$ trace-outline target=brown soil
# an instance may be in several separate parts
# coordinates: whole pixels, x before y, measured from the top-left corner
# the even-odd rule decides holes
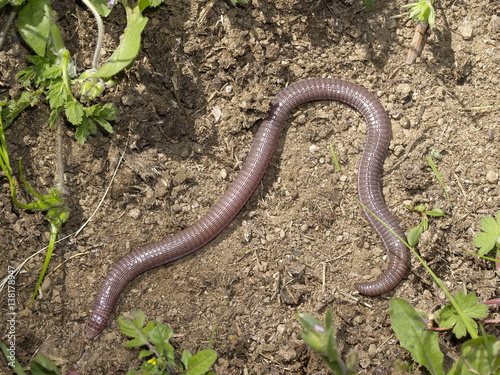
[[[360,1],[277,0],[272,2],[254,0],[247,8],[234,8],[219,0],[169,0],[149,15],[139,59],[115,88],[108,90],[102,101],[114,102],[120,108],[114,134],[93,136],[83,147],[74,141],[74,128],[65,127],[66,184],[72,215],[60,236],[70,235],[88,219],[104,194],[122,152],[126,152],[106,200],[82,232],[57,244],[49,274],[33,307],[27,305],[45,255],[36,255],[16,278],[17,297],[16,344],[18,360],[25,366],[36,353],[56,358],[64,371],[75,370],[82,374],[122,374],[139,366],[137,351],[122,347],[125,337],[118,331],[116,316],[139,308],[150,318],[169,324],[176,332],[175,347],[192,351],[205,348],[212,331],[219,358],[214,368],[218,374],[328,374],[328,370],[301,340],[295,313],[304,312],[321,318],[327,309],[333,309],[339,347],[344,354],[353,349],[359,350],[359,374],[391,374],[396,359],[412,361],[391,330],[387,304],[396,295],[429,312],[440,302],[430,276],[414,261],[409,276],[390,294],[370,298],[357,295],[353,282],[376,277],[386,267],[385,250],[362,216],[356,200],[356,168],[363,145],[365,123],[355,111],[341,104],[322,102],[301,107],[292,115],[263,182],[240,214],[217,239],[193,255],[137,277],[123,293],[107,329],[92,342],[84,338],[84,326],[98,285],[113,262],[134,248],[169,235],[189,225],[207,211],[238,172],[256,130],[275,94],[291,83],[310,77],[337,77],[357,82],[377,94],[388,110],[393,124],[393,142],[385,165],[384,192],[388,205],[407,231],[421,219],[403,206],[409,202],[444,208],[447,216],[432,220],[419,248],[422,255],[451,290],[474,290],[482,301],[499,295],[498,281],[490,263],[458,251],[474,251],[472,240],[482,217],[495,214],[500,205],[499,154],[500,125],[498,114],[500,74],[499,20],[494,0],[437,2],[437,25],[428,38],[422,57],[412,66],[403,65],[415,25],[405,18],[391,18],[401,13],[404,1],[378,2],[372,13],[363,12]],[[40,191],[56,185],[56,132],[46,127],[48,108],[42,105],[24,112],[6,133],[11,161],[22,157],[30,183]],[[9,265],[17,265],[48,242],[48,227],[42,213],[33,214],[11,207],[6,179],[2,177],[0,243],[3,278]],[[94,19],[79,3],[55,2],[65,40],[80,67],[89,67],[95,35]],[[1,53],[0,98],[17,93],[15,75],[25,64],[26,49],[15,35],[10,33]],[[126,19],[119,8],[106,21],[105,59],[117,44]],[[451,208],[424,158],[434,149],[443,155],[438,165],[451,197]],[[444,332],[440,340],[450,362],[457,355],[460,343]],[[331,142],[342,164],[341,172],[335,172],[329,149]],[[496,326],[486,326],[488,333],[498,336],[500,332]],[[8,325],[1,323],[2,341]],[[495,108],[465,110],[494,104]],[[1,312],[6,314],[6,302],[0,303]]]

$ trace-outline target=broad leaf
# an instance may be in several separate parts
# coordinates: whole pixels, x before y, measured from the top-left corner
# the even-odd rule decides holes
[[[139,52],[141,40],[141,34],[148,21],[147,17],[142,16],[142,14],[134,14],[134,17],[125,30],[124,34],[122,37],[119,45],[107,62],[92,76],[96,77],[107,78],[115,75],[128,66],[134,61]]]
[[[20,9],[18,17],[18,25],[19,31],[26,43],[41,57],[45,56],[47,43],[48,43],[50,32],[50,25],[51,9],[49,0],[31,0]]]
[[[203,375],[207,373],[210,369],[210,368],[215,362],[217,358],[217,353],[213,350],[201,350],[188,359],[188,367],[186,372],[183,373],[186,375]]]
[[[390,306],[389,310],[392,328],[399,340],[401,345],[411,353],[416,362],[420,363],[428,369],[431,374],[436,375],[444,375],[442,364],[444,356],[439,347],[437,333],[426,329],[426,324],[422,317],[409,302],[400,298],[393,298],[390,302]]]

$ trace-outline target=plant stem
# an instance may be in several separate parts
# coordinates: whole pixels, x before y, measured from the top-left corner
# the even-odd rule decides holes
[[[98,36],[92,63],[92,69],[98,70],[100,52],[102,47],[103,38],[104,30],[104,25],[101,17],[97,10],[89,0],[82,0],[83,2],[89,9],[93,14],[96,20],[98,28]]]
[[[59,118],[57,122],[57,136],[56,134],[57,142],[57,183],[56,188],[63,194],[67,193],[64,182],[64,160],[63,156],[62,137],[62,124]]]
[[[438,278],[427,264],[419,255],[414,248],[415,247],[410,246],[407,242],[396,233],[383,221],[364,204],[358,200],[358,202],[368,213],[374,217],[390,231],[394,235],[405,244],[412,253],[420,262],[429,273],[436,283],[443,291],[451,304],[454,308],[461,319],[467,330],[472,339],[479,337],[476,332],[469,322],[469,319],[464,313],[456,301],[451,294],[446,288],[439,278]]]
[[[0,34],[0,49],[2,46],[8,31],[14,18],[17,13],[17,8],[18,10],[17,6],[10,14],[5,24],[5,25]]]
[[[52,43],[56,49],[57,50],[53,52],[57,55],[59,54],[61,50],[65,49],[65,47],[59,28],[56,23],[53,15],[52,19],[53,18],[50,23],[50,34]]]
[[[444,285],[441,281],[434,273],[430,267],[427,264],[419,255],[413,247],[408,247],[412,253],[419,261],[431,276],[434,280],[440,289],[442,289],[451,304],[454,308],[461,319],[467,330],[472,339],[478,338],[478,335],[474,329],[469,323],[469,319],[464,313],[451,294]]]

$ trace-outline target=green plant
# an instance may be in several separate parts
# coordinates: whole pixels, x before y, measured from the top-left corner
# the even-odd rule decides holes
[[[481,336],[477,335],[478,326],[474,320],[486,317],[488,309],[487,305],[478,302],[475,293],[463,293],[459,291],[453,296],[437,276],[412,246],[394,232],[379,218],[364,205],[360,203],[366,211],[372,215],[405,244],[413,255],[419,261],[446,296],[449,302],[442,307],[435,315],[439,321],[439,327],[446,329],[453,328],[453,333],[459,338],[468,334],[471,339],[463,344],[460,358],[448,374],[500,374],[500,342],[496,338],[485,335],[483,331]],[[399,298],[395,298],[391,302],[390,316],[394,331],[402,346],[412,353],[415,360],[423,365],[433,374],[444,374],[440,361],[441,355],[434,353],[438,343],[437,334],[424,332],[430,327],[431,318],[423,313],[418,313],[410,304]]]
[[[332,318],[332,313],[329,309],[325,315],[325,323],[323,324],[315,318],[307,314],[297,314],[297,318],[303,327],[301,334],[303,339],[316,353],[320,355],[325,362],[335,375],[348,375],[355,374],[358,361],[358,355],[356,351],[351,351],[347,356],[347,361],[342,360],[336,342],[336,336]]]
[[[372,10],[373,9],[375,4],[375,0],[363,0],[363,4],[364,10],[368,12]]]
[[[121,1],[127,17],[127,25],[118,47],[103,66],[98,69],[98,59],[102,37],[102,23],[99,15],[107,16],[117,1],[94,0],[85,2],[90,8],[98,20],[100,32],[97,39],[92,68],[83,72],[80,76],[76,76],[77,69],[62,39],[60,30],[55,20],[55,13],[51,7],[50,0],[29,0],[20,6],[18,16],[18,28],[23,38],[36,54],[27,58],[31,64],[19,73],[20,84],[26,89],[17,98],[11,99],[2,111],[5,128],[9,127],[18,115],[27,107],[36,105],[40,100],[46,100],[52,110],[47,123],[52,127],[62,117],[76,127],[75,137],[79,143],[84,143],[90,134],[95,134],[99,128],[109,133],[114,132],[110,123],[116,117],[116,107],[111,103],[86,105],[87,101],[97,99],[106,87],[115,84],[113,77],[131,64],[139,53],[142,32],[149,19],[141,14],[146,8],[159,6],[164,0],[141,0],[133,5],[127,0]]]
[[[42,355],[36,355],[32,360],[29,368],[32,375],[60,375],[60,372],[55,363],[48,358]],[[7,361],[7,365],[18,375],[26,375],[26,373],[15,357],[9,350],[4,343],[0,342],[0,347]]]
[[[416,246],[418,243],[421,235],[423,231],[427,230],[429,225],[428,216],[435,217],[441,217],[445,215],[445,212],[439,208],[435,208],[428,210],[424,203],[416,206],[406,206],[407,209],[420,213],[422,216],[420,223],[416,226],[410,229],[407,235],[408,244],[411,246]]]
[[[436,177],[442,188],[446,198],[450,206],[451,206],[451,200],[445,184],[443,179],[436,166],[434,161],[433,156],[428,156],[426,159],[428,163]]]
[[[147,350],[141,350],[138,357],[145,360],[139,370],[129,372],[128,375],[140,374],[143,375],[153,374],[158,375],[162,374],[169,375],[179,374],[190,375],[215,375],[210,369],[217,359],[217,354],[214,350],[210,349],[210,341],[207,349],[199,351],[194,355],[184,349],[179,363],[176,362],[174,354],[175,350],[170,341],[174,334],[172,329],[167,326],[156,321],[151,321],[146,324],[146,319],[144,313],[137,311],[131,313],[131,318],[127,318],[122,316],[118,318],[120,329],[124,334],[132,339],[123,345],[127,347],[141,347],[146,346]]]
[[[227,0],[228,3],[234,6],[246,6],[248,4],[249,0]]]
[[[1,117],[0,118],[0,167],[5,174],[9,182],[11,198],[14,204],[23,209],[34,211],[47,211],[46,217],[50,225],[50,232],[49,243],[46,256],[34,291],[31,299],[31,303],[34,301],[47,270],[56,241],[58,235],[62,226],[69,219],[70,210],[64,200],[62,192],[63,188],[55,189],[57,188],[49,189],[48,194],[42,195],[36,191],[29,185],[24,176],[21,160],[19,160],[19,172],[21,181],[26,189],[35,199],[33,202],[26,204],[19,202],[16,197],[17,185],[16,181],[13,176],[12,168],[10,164],[9,156],[3,129]],[[0,110],[5,103],[6,102],[0,102]]]
[[[432,320],[428,314],[418,311],[408,302],[401,298],[391,298],[389,311],[393,330],[402,346],[411,353],[415,361],[421,364],[433,375],[444,375],[443,362],[444,356],[440,349],[438,332],[432,330]],[[447,375],[499,374],[500,369],[500,341],[496,338],[485,334],[483,329],[481,334],[466,341],[462,346],[460,358],[447,373]],[[477,311],[472,315],[485,316],[486,305],[478,304],[474,293],[468,293],[468,307]],[[454,315],[454,322],[459,325],[460,319],[455,313],[450,305],[445,305],[439,312],[447,311]],[[460,304],[464,302],[457,292],[457,300]],[[446,319],[439,324],[446,323]],[[471,316],[471,311],[466,312]]]
[[[480,255],[484,255],[495,249],[500,252],[500,209],[496,215],[497,219],[496,220],[492,217],[485,217],[480,220],[480,226],[481,232],[477,234],[473,241],[474,246],[479,248],[478,253]]]
[[[414,21],[419,22],[423,22],[427,26],[433,29],[435,22],[435,12],[432,4],[433,4],[434,0],[419,0],[417,3],[413,3],[402,6],[409,9],[409,15]]]
[[[158,6],[164,0],[141,0],[134,4],[126,0],[121,1],[127,17],[127,25],[118,47],[103,66],[98,69],[98,59],[102,42],[103,27],[100,15],[108,16],[117,1],[97,0],[83,0],[96,17],[98,24],[98,34],[92,67],[77,77],[77,69],[68,50],[64,44],[54,11],[49,0],[20,0],[8,2],[0,0],[0,8],[11,4],[18,13],[17,23],[19,32],[26,43],[36,54],[28,57],[29,65],[18,73],[19,83],[24,89],[18,97],[0,103],[0,166],[9,181],[11,197],[15,205],[27,210],[48,212],[46,216],[50,223],[50,237],[47,253],[31,301],[35,298],[46,273],[59,231],[64,223],[68,220],[70,211],[63,198],[64,186],[62,153],[59,146],[57,151],[59,182],[58,188],[48,189],[48,194],[42,195],[35,191],[27,182],[23,174],[21,162],[19,162],[19,174],[24,187],[34,198],[33,203],[23,204],[16,199],[16,185],[9,159],[4,132],[15,120],[22,111],[43,101],[47,102],[51,110],[47,121],[50,127],[57,125],[58,146],[61,144],[61,123],[63,119],[76,127],[75,136],[79,143],[84,143],[90,134],[95,134],[99,128],[109,133],[113,132],[111,124],[116,114],[116,107],[111,103],[88,103],[101,95],[105,87],[115,84],[112,77],[130,65],[136,57],[140,48],[141,34],[148,20],[142,13],[146,8]]]

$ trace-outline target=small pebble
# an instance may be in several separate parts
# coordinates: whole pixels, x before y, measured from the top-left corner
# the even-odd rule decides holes
[[[192,148],[194,152],[198,154],[202,153],[203,150],[201,145],[197,144],[198,143],[193,143]]]
[[[486,179],[489,183],[496,184],[499,178],[499,174],[495,172],[490,170],[491,171],[487,171],[486,175]]]
[[[319,149],[319,147],[315,145],[311,145],[309,148],[309,152],[313,153],[318,151]]]
[[[139,209],[135,208],[134,208],[129,211],[129,216],[133,218],[134,219],[138,219],[140,217],[141,213]]]
[[[472,38],[473,32],[473,26],[471,22],[467,19],[464,19],[464,20],[460,26],[458,28],[458,32],[462,37],[465,40],[469,40]]]
[[[227,177],[227,170],[223,168],[223,170],[222,168],[220,172],[220,176],[224,181]]]
[[[396,91],[400,96],[405,97],[411,94],[412,90],[412,89],[410,85],[411,84],[404,83],[400,84],[396,87]]]
[[[300,228],[301,231],[304,232],[308,230],[308,224],[302,224]]]

